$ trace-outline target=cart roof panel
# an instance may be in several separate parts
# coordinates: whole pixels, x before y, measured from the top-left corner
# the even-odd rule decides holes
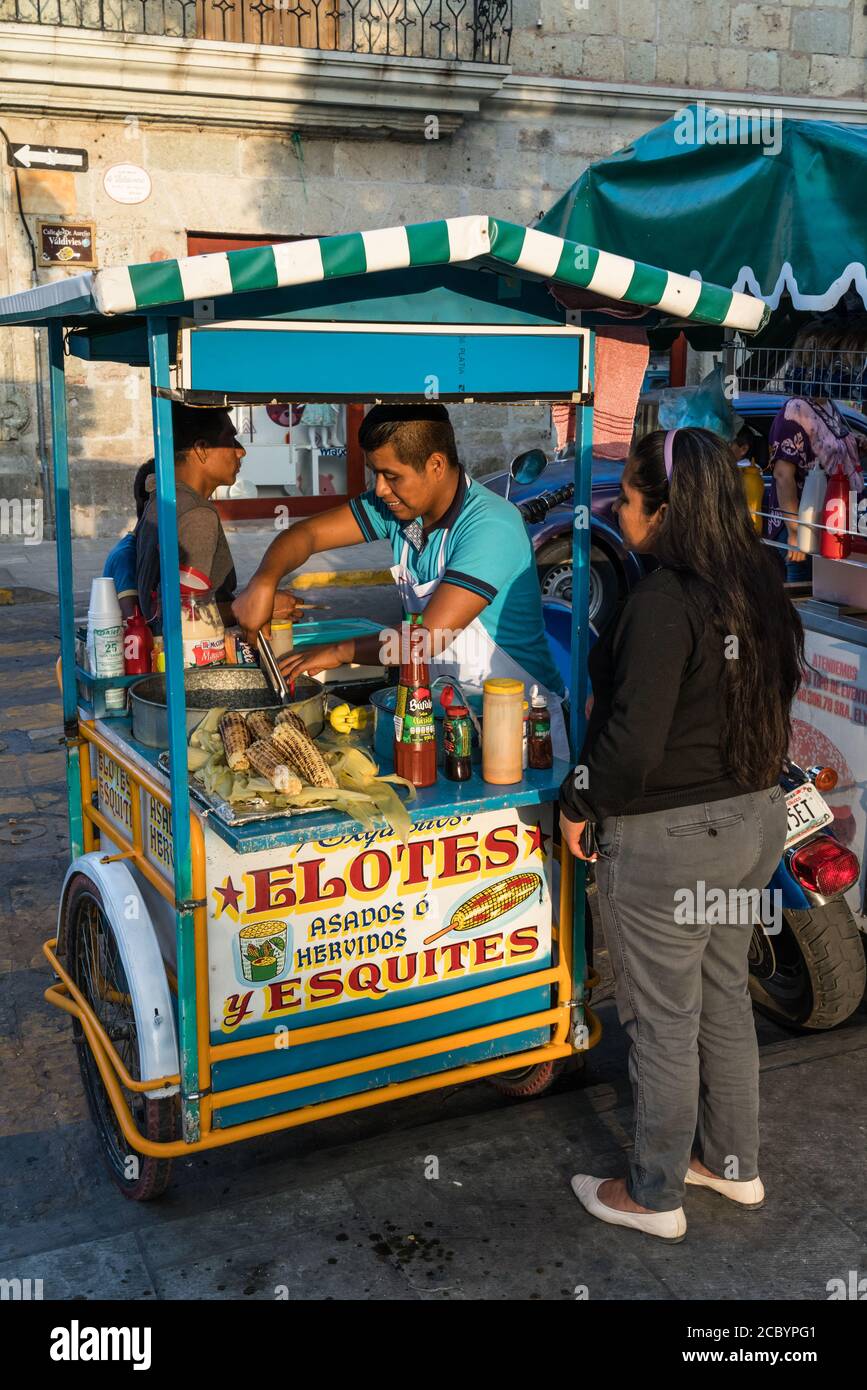
[[[37,325],[60,319],[73,324],[85,318],[164,313],[170,316],[191,316],[194,302],[278,291],[284,287],[326,285],[342,279],[399,271],[404,293],[411,293],[416,273],[431,267],[464,265],[482,273],[492,272],[542,283],[566,285],[604,299],[642,306],[667,316],[755,333],[767,319],[768,309],[758,298],[615,255],[594,247],[482,214],[424,223],[106,269],[55,282],[0,299],[0,325]],[[238,303],[238,316],[249,317],[247,303]]]

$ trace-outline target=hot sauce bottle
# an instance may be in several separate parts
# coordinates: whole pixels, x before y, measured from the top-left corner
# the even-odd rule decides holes
[[[471,761],[471,745],[472,729],[468,707],[454,703],[448,706],[445,711],[444,744],[445,763],[444,770],[447,779],[453,781],[468,781],[472,774]]]
[[[402,628],[402,656],[395,712],[394,764],[396,773],[420,788],[436,783],[436,735],[428,665],[424,658],[425,630],[422,626],[422,614],[413,614]]]

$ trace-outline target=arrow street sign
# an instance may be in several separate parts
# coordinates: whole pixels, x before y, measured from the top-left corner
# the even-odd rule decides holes
[[[59,169],[77,172],[86,172],[88,168],[88,152],[83,149],[33,146],[29,144],[8,146],[8,163],[14,167],[29,169]]]

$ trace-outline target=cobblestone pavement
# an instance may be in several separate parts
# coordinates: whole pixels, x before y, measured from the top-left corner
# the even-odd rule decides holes
[[[548,1097],[529,1103],[510,1103],[482,1082],[379,1107],[175,1163],[170,1189],[157,1204],[125,1202],[106,1175],[81,1089],[69,1019],[42,1000],[51,977],[39,947],[54,931],[57,898],[67,860],[61,714],[54,676],[56,611],[53,601],[0,608],[0,1101],[0,1277],[43,1278],[46,1299],[273,1299],[278,1288],[294,1298],[442,1299],[568,1299],[583,1284],[592,1299],[826,1299],[826,1282],[865,1267],[867,1191],[863,1180],[867,1030],[863,1013],[836,1033],[793,1039],[761,1019],[763,1172],[769,1195],[762,1214],[745,1213],[704,1190],[688,1194],[688,1240],[675,1248],[586,1218],[568,1190],[571,1172],[623,1173],[631,1113],[624,1040],[611,1004],[607,956],[597,943],[603,1037],[581,1074],[562,1078]]]

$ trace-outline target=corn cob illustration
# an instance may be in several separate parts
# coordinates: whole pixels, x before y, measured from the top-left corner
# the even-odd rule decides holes
[[[541,897],[542,879],[539,873],[524,871],[509,876],[476,892],[455,909],[447,926],[425,939],[424,944],[428,945],[452,931],[469,931],[488,924],[530,898],[538,891]]]
[[[247,752],[251,739],[244,716],[235,711],[229,711],[220,718],[218,727],[229,768],[236,772],[248,771],[249,767]]]
[[[274,745],[280,755],[306,783],[319,787],[336,787],[337,783],[334,774],[307,733],[302,734],[291,724],[284,721],[276,726],[273,737]]]
[[[292,773],[280,751],[271,743],[265,740],[258,740],[251,745],[247,751],[250,766],[263,777],[270,781],[277,791],[289,795],[294,795],[301,791],[302,787],[300,779]]]
[[[298,732],[309,738],[307,727],[302,718],[293,711],[285,707],[280,709],[276,717],[276,726],[287,725],[293,728]]]
[[[251,736],[251,741],[262,739],[269,741],[273,732],[274,722],[270,714],[263,710],[255,710],[246,715],[246,724]]]

